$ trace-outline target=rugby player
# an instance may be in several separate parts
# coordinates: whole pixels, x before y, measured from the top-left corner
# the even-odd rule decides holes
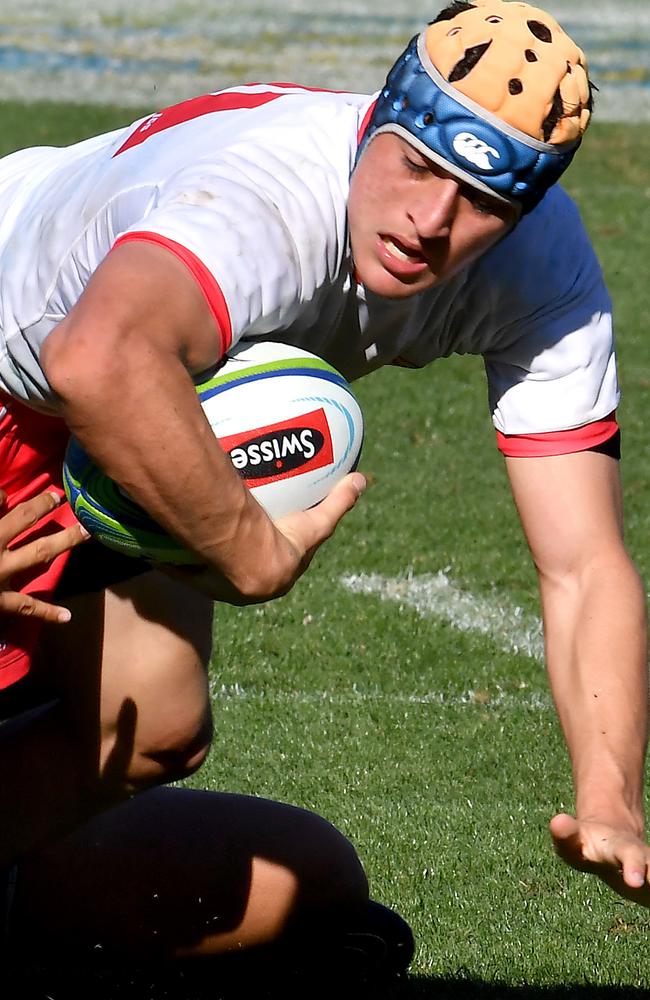
[[[5,676],[13,685],[26,677],[58,698],[58,709],[0,745],[3,774],[3,865],[123,797],[191,772],[204,759],[211,733],[206,680],[213,599],[252,604],[287,592],[364,487],[355,473],[315,510],[273,524],[253,501],[206,426],[191,379],[212,366],[239,340],[259,337],[305,346],[354,380],[387,363],[416,369],[453,352],[483,356],[496,435],[539,577],[550,682],[572,761],[576,795],[575,816],[561,814],[550,821],[555,847],[569,865],[595,873],[624,896],[647,904],[649,851],[644,840],[642,782],[646,737],[646,629],[644,589],[623,544],[619,470],[618,391],[610,305],[602,274],[574,204],[556,183],[578,148],[591,116],[591,92],[584,55],[546,11],[513,1],[454,2],[409,44],[377,96],[317,91],[290,84],[240,86],[191,100],[69,148],[20,150],[0,162],[0,327],[0,383],[12,436],[33,445],[33,464],[25,469],[22,488],[46,467],[49,488],[57,490],[62,441],[70,430],[113,478],[203,561],[204,569],[179,582],[157,568],[97,556],[92,541],[57,559],[62,573],[51,598],[71,610],[71,622],[44,628],[31,652],[7,638]],[[265,933],[278,933],[288,912],[279,903]],[[277,900],[288,900],[280,865]]]

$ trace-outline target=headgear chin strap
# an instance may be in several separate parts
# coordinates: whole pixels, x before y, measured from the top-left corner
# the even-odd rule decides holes
[[[424,31],[412,40],[391,71],[380,95],[360,146],[358,156],[376,134],[391,132],[401,136],[425,155],[472,186],[518,208],[523,214],[535,207],[568,166],[580,144],[581,138],[561,144],[546,143],[529,136],[498,118],[448,83],[433,64],[427,50]]]

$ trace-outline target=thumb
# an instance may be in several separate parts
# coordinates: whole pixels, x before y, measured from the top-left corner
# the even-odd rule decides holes
[[[326,510],[338,521],[346,511],[352,508],[361,494],[365,491],[367,483],[365,478],[361,473],[356,472],[348,474],[334,486],[330,492],[318,506],[319,510]]]
[[[346,513],[353,508],[359,497],[366,487],[365,477],[359,473],[355,472],[347,475],[337,483],[326,497],[308,512],[313,516],[313,522],[317,529],[320,540],[329,537],[334,531],[339,522]]]
[[[289,539],[300,540],[302,550],[309,552],[332,534],[343,515],[353,507],[366,485],[366,480],[361,474],[355,472],[347,475],[335,485],[329,494],[320,502],[306,511],[284,516],[276,521],[276,527]]]

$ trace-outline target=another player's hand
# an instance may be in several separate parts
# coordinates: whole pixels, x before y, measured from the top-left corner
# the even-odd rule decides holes
[[[171,576],[184,582],[206,594],[214,600],[239,605],[261,603],[286,594],[305,571],[320,545],[332,535],[341,519],[355,504],[366,485],[366,479],[360,473],[350,473],[339,482],[325,499],[307,511],[294,513],[278,519],[275,524],[281,538],[280,553],[273,558],[263,550],[255,555],[264,572],[259,573],[264,583],[253,593],[242,593],[227,579],[216,571],[205,567],[164,565],[160,567]]]
[[[627,899],[645,906],[650,906],[650,848],[632,829],[611,825],[593,820],[579,820],[562,812],[551,819],[550,830],[556,852],[566,863],[580,871],[594,874],[620,895]]]
[[[46,565],[56,556],[74,547],[87,538],[88,534],[79,524],[12,547],[11,543],[25,531],[34,526],[39,520],[58,506],[61,501],[57,494],[46,492],[32,499],[19,504],[9,512],[0,517],[0,615],[29,616],[51,622],[68,622],[71,613],[66,609],[13,590],[11,581],[14,575],[27,569]],[[7,496],[0,490],[0,509],[4,504]]]

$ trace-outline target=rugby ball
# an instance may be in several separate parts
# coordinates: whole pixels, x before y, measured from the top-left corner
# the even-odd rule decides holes
[[[204,414],[239,475],[272,518],[308,508],[322,500],[343,476],[356,467],[362,446],[363,422],[360,408],[343,376],[326,362],[304,350],[277,343],[249,341],[235,347],[215,370],[195,385]],[[96,464],[74,438],[67,448],[63,471],[64,488],[76,517],[96,539],[123,553],[162,562],[184,564],[197,562],[196,556],[171,537]]]

